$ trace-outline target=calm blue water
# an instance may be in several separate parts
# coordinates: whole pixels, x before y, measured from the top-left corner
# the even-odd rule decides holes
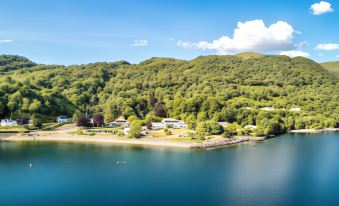
[[[337,205],[339,201],[339,133],[329,133],[312,135],[285,135],[257,144],[251,143],[205,151],[193,151],[181,149],[154,149],[138,147],[90,144],[54,143],[20,143],[0,142],[0,205],[150,205],[326,205]],[[116,165],[116,161],[127,161],[126,165]],[[28,167],[30,160],[33,164],[33,169]]]

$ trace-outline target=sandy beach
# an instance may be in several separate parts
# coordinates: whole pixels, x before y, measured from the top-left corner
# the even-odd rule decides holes
[[[8,137],[4,137],[0,138],[1,141],[53,141],[76,142],[86,142],[101,143],[124,144],[134,145],[157,146],[175,147],[184,148],[190,148],[195,147],[200,144],[194,142],[190,142],[186,141],[178,142],[173,141],[162,138],[149,137],[145,137],[140,139],[129,139],[125,137],[120,137],[108,135],[98,135],[92,136],[71,134],[65,133],[40,132],[38,133],[34,133],[30,135],[20,134],[15,134]]]

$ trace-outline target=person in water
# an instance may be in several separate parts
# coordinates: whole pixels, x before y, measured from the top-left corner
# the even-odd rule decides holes
[[[32,162],[30,162],[29,167],[32,168]]]

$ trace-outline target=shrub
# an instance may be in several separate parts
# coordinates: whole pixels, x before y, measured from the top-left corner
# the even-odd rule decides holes
[[[90,125],[90,119],[86,117],[79,117],[76,123],[76,125],[80,127],[80,126],[85,127],[89,127]]]
[[[99,114],[97,114],[93,116],[93,125],[96,127],[102,127],[104,124],[104,119],[103,115]]]

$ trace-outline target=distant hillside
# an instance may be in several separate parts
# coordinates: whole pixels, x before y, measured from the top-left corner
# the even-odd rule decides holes
[[[15,55],[0,55],[0,72],[7,72],[12,70],[16,70],[18,69],[32,67],[36,65],[36,64],[27,59],[27,58]]]
[[[339,61],[335,62],[327,62],[321,63],[322,66],[330,72],[338,77],[339,77]]]
[[[133,116],[140,118],[145,117],[150,121],[152,115],[179,118],[185,120],[191,128],[198,122],[209,120],[235,122],[242,125],[253,124],[260,125],[264,128],[273,127],[282,131],[294,128],[306,128],[333,127],[339,125],[339,80],[336,76],[324,71],[323,67],[312,60],[300,57],[292,58],[285,56],[264,55],[249,53],[236,55],[214,56],[201,56],[190,61],[177,60],[172,58],[152,58],[137,64],[130,64],[124,61],[111,63],[96,63],[84,65],[66,66],[59,66],[37,65],[22,57],[12,58],[7,57],[0,59],[0,65],[11,65],[10,72],[0,74],[0,117],[17,117],[25,115],[35,119],[50,120],[59,115],[64,115],[75,118],[83,114],[87,107],[90,114],[102,113],[106,121],[110,121],[121,115],[126,117]],[[269,106],[282,109],[271,113],[263,112],[258,108]],[[289,112],[288,108],[300,107],[302,112]],[[250,106],[252,110],[241,109]],[[267,121],[274,120],[274,125]]]
[[[245,53],[241,53],[234,55],[240,57],[244,59],[259,58],[266,56],[263,54],[252,52],[243,52]]]

